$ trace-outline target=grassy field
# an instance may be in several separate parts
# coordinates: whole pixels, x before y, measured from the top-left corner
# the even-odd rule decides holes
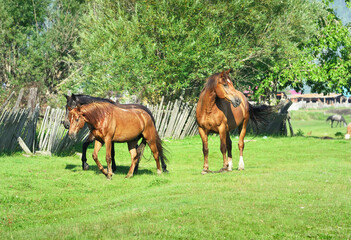
[[[7,239],[309,239],[351,239],[351,142],[334,135],[339,131],[344,133],[346,128],[330,129],[324,118],[311,117],[307,119],[304,112],[291,113],[295,132],[299,129],[304,133],[304,137],[290,137],[282,138],[257,136],[245,146],[244,158],[246,170],[227,173],[201,175],[203,161],[201,140],[198,136],[179,140],[166,140],[165,143],[169,150],[169,174],[156,175],[155,163],[148,150],[140,166],[140,172],[131,179],[124,179],[130,165],[129,155],[126,144],[116,144],[116,158],[118,169],[110,182],[98,170],[93,160],[89,157],[90,170],[82,171],[79,156],[57,157],[25,157],[21,154],[0,157],[0,239]],[[218,136],[210,136],[209,141],[210,153],[209,158],[210,170],[219,170],[222,166]],[[99,155],[101,162],[105,164],[103,149]],[[320,139],[321,135],[335,138],[330,140]],[[238,160],[238,151],[235,147],[235,165]],[[238,139],[233,137],[234,147]],[[88,156],[93,152],[90,147]],[[254,138],[248,135],[247,140]]]

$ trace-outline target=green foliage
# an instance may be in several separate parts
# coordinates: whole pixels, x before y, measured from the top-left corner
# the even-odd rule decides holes
[[[295,135],[298,136],[304,136],[304,132],[300,129],[298,129]]]
[[[334,1],[278,0],[249,1],[245,0],[230,1],[164,0],[160,1],[126,0],[118,1],[106,0],[29,0],[11,1],[0,0],[0,59],[1,99],[6,91],[31,86],[38,86],[45,101],[58,101],[53,96],[68,90],[105,97],[109,92],[120,93],[125,90],[149,102],[157,102],[163,95],[169,100],[181,97],[191,101],[196,100],[207,76],[232,67],[234,83],[239,90],[253,90],[255,98],[268,101],[275,96],[275,92],[290,86],[298,90],[305,84],[311,85],[313,91],[326,93],[350,88],[350,55],[351,47],[349,30],[335,17],[335,12],[331,7]]]
[[[0,53],[2,57],[0,61],[0,74],[1,84],[6,88],[1,90],[17,90],[22,87],[34,86],[38,87],[42,97],[49,98],[52,94],[56,93],[56,86],[64,79],[68,77],[71,64],[67,60],[68,56],[74,58],[73,44],[77,39],[77,17],[81,9],[82,0],[43,0],[39,2],[31,0],[13,1],[8,1],[0,0],[0,18],[2,23],[0,26],[1,31],[0,36]]]
[[[124,90],[156,100],[163,95],[169,98],[176,98],[182,95],[190,100],[196,98],[202,88],[205,78],[214,73],[227,68],[234,69],[235,84],[242,90],[251,87],[259,86],[258,94],[272,88],[277,89],[272,73],[279,72],[288,64],[298,61],[301,56],[301,49],[307,42],[312,34],[316,33],[318,20],[325,12],[318,3],[306,1],[234,1],[230,2],[174,0],[168,1],[143,1],[121,2],[96,0],[89,3],[88,11],[81,21],[80,41],[75,48],[79,55],[81,71],[75,75],[67,85],[76,91],[80,89],[87,93],[103,95],[110,90],[119,91]]]

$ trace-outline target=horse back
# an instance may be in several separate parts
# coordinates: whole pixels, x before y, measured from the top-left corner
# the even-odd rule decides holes
[[[145,130],[151,127],[155,128],[152,117],[148,113],[142,109],[138,108],[134,109],[126,109],[120,108],[116,106],[109,120],[113,127],[112,132],[113,130],[113,141],[120,142],[124,142],[132,140],[137,138],[141,136]]]

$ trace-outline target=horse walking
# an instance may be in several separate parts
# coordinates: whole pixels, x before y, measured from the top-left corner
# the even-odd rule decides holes
[[[109,99],[102,98],[79,94],[73,94],[70,96],[65,95],[67,101],[66,106],[66,112],[65,119],[63,124],[66,129],[69,129],[70,123],[68,117],[69,112],[68,108],[72,109],[77,107],[77,105],[83,105],[95,102],[108,102],[116,105],[121,108],[128,109],[141,109],[145,111],[149,114],[155,124],[154,118],[150,110],[146,107],[140,104],[122,104],[113,101]],[[87,162],[86,154],[88,146],[95,140],[94,136],[90,133],[89,135],[83,144],[82,149],[82,158],[81,158],[83,170],[88,170],[89,166]],[[112,165],[112,169],[113,173],[116,169],[115,158],[115,150],[113,144],[111,149]],[[145,147],[146,142],[141,142],[137,149],[141,156],[142,156],[143,151]],[[139,161],[134,169],[134,173],[136,173],[138,169]]]
[[[156,130],[154,122],[151,116],[145,111],[141,109],[126,109],[107,102],[97,102],[80,106],[79,105],[73,109],[69,108],[69,115],[68,117],[70,122],[69,133],[68,133],[70,137],[75,137],[81,128],[87,123],[92,135],[95,137],[95,145],[93,154],[93,158],[101,172],[105,174],[108,179],[112,179],[111,158],[111,149],[114,142],[127,142],[131,158],[132,163],[126,178],[133,176],[134,169],[140,157],[140,152],[138,152],[137,147],[138,141],[142,138],[149,146],[152,152],[156,162],[157,170],[158,175],[162,173],[159,160],[161,160],[163,172],[167,172],[165,160],[167,160],[164,151],[161,140]],[[107,170],[103,168],[98,159],[98,153],[104,143],[106,146],[106,154]]]
[[[232,159],[232,142],[230,138],[229,132],[234,129],[238,128],[239,132],[239,139],[238,146],[240,154],[238,170],[243,170],[244,168],[243,154],[244,148],[244,139],[248,123],[251,119],[257,128],[262,124],[267,123],[267,116],[274,111],[274,108],[265,105],[259,106],[254,106],[249,103],[243,93],[235,89],[229,76],[230,70],[214,74],[207,79],[205,86],[201,93],[197,104],[196,115],[199,131],[203,144],[204,164],[202,174],[209,173],[208,156],[209,151],[208,146],[208,134],[212,132],[219,133],[220,139],[220,150],[223,156],[223,168],[219,171],[231,171],[233,166]],[[226,153],[228,153],[228,157],[227,159]]]
[[[331,123],[331,128],[333,128],[333,124],[335,120],[337,122],[336,127],[337,127],[339,123],[341,128],[341,123],[344,123],[344,128],[347,124],[346,121],[343,116],[336,114],[334,115],[332,115],[327,118],[326,121],[329,121],[330,119]]]

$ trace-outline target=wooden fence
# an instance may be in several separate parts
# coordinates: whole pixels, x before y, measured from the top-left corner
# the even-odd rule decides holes
[[[53,153],[54,154],[58,154],[62,152],[66,152],[72,149],[76,143],[81,142],[85,140],[89,133],[89,128],[85,127],[79,132],[76,139],[70,139],[67,134],[68,130],[64,128],[62,122],[65,116],[65,110],[58,108],[51,108],[49,105],[46,109],[42,123],[39,131],[38,140],[38,148],[40,152],[49,154]]]
[[[89,129],[86,127],[78,133],[78,137],[74,140],[68,138],[67,131],[63,126],[62,121],[64,120],[65,110],[58,108],[47,107],[43,118],[37,130],[37,124],[39,116],[39,104],[32,108],[36,101],[36,89],[31,89],[29,96],[34,96],[27,99],[31,102],[26,109],[20,109],[19,107],[23,94],[23,88],[19,94],[16,102],[14,106],[11,110],[5,109],[14,94],[14,91],[0,108],[0,152],[12,152],[19,149],[19,143],[26,152],[31,153],[58,154],[62,152],[68,152],[73,149],[74,145],[78,142],[83,142],[89,133]],[[182,138],[194,135],[198,133],[195,115],[196,105],[191,105],[178,100],[171,102],[164,103],[163,97],[161,103],[157,105],[147,105],[155,119],[156,127],[161,138]]]
[[[153,114],[156,123],[156,127],[161,138],[172,138],[181,139],[187,136],[191,136],[196,135],[198,131],[195,112],[196,112],[196,105],[191,105],[178,100],[164,104],[164,99],[163,97],[159,105],[147,105]]]
[[[3,109],[0,113],[0,152],[13,152],[20,148],[18,142],[20,137],[23,141],[30,150],[34,152],[35,148],[36,131],[37,121],[39,114],[39,104],[34,109],[30,108],[24,109],[16,108],[15,106],[12,110]]]

